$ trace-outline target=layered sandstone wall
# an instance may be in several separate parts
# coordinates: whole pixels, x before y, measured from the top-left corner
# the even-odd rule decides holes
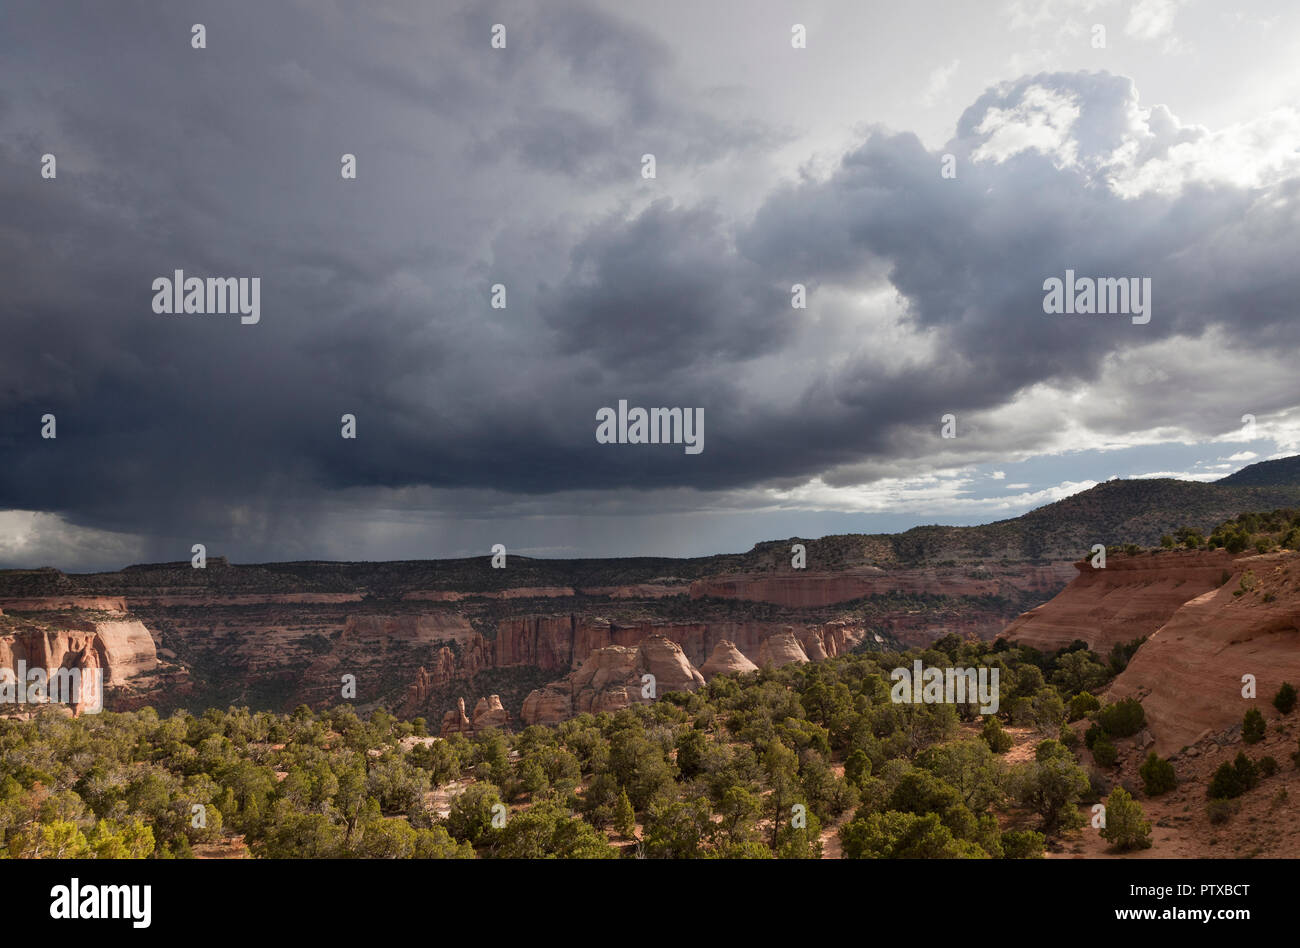
[[[33,609],[33,616],[9,627],[0,637],[0,668],[12,673],[12,681],[32,682],[30,671],[41,668],[50,682],[61,669],[74,669],[80,672],[81,694],[73,700],[74,713],[80,713],[88,707],[101,707],[105,695],[87,691],[98,687],[97,674],[102,671],[104,688],[119,690],[159,665],[152,637],[142,623],[125,615],[118,619],[78,619],[56,614],[44,619]]]
[[[693,582],[689,588],[692,600],[707,597],[765,602],[792,608],[819,608],[878,594],[899,593],[932,593],[953,596],[1005,595],[1010,591],[1038,591],[1055,589],[1073,577],[1071,563],[1061,562],[1045,566],[989,567],[978,569],[954,567],[944,568],[886,570],[876,567],[863,567],[832,572],[800,570],[768,575],[748,574],[710,577]]]
[[[1236,558],[1230,581],[1187,600],[1140,648],[1123,673],[1114,681],[1106,697],[1111,701],[1131,696],[1142,701],[1158,754],[1167,755],[1193,743],[1201,736],[1240,725],[1246,711],[1255,706],[1271,721],[1277,716],[1270,702],[1284,681],[1300,688],[1300,554],[1286,552]],[[1255,675],[1257,698],[1251,699],[1242,696],[1244,675]],[[1250,589],[1242,592],[1244,576]]]
[[[123,597],[105,596],[53,596],[36,598],[12,598],[0,599],[0,608],[11,612],[54,612],[68,610],[89,610],[125,613],[127,609],[126,601]]]
[[[1002,632],[1001,637],[1045,651],[1054,651],[1078,639],[1087,642],[1091,650],[1105,656],[1114,645],[1154,634],[1184,603],[1223,584],[1225,574],[1234,574],[1236,557],[1222,550],[1212,552],[1194,551],[1108,557],[1105,569],[1094,569],[1087,560],[1074,565],[1079,574],[1067,588],[1047,603],[1021,615]]]

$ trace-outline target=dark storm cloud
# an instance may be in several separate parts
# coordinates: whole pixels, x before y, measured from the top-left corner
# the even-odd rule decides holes
[[[581,5],[476,7],[437,14],[424,4],[284,4],[64,5],[8,2],[1,16],[5,97],[0,102],[0,452],[0,507],[59,512],[75,523],[145,534],[162,550],[201,530],[267,544],[347,488],[470,488],[526,495],[569,489],[684,487],[723,489],[802,479],[856,463],[880,464],[933,450],[939,413],[999,406],[1032,382],[1093,378],[1108,352],[1225,323],[1244,344],[1293,344],[1295,201],[1274,205],[1247,189],[1191,184],[1178,193],[1121,199],[1104,184],[1117,147],[1131,139],[1142,162],[1198,137],[1159,112],[1134,131],[1131,85],[1112,76],[1046,75],[990,91],[967,112],[947,150],[959,156],[959,179],[941,180],[938,157],[911,135],[874,130],[829,177],[774,189],[752,221],[734,222],[715,204],[682,202],[639,178],[641,153],[655,152],[665,182],[777,140],[767,128],[711,112],[672,87],[674,55],[659,39]],[[1070,267],[1084,274],[1152,276],[1157,290],[1151,325],[1044,317],[1041,281]],[[989,110],[1015,110],[1035,88],[1077,101],[1077,162],[1033,150],[975,162]],[[861,332],[790,309],[790,284],[807,283],[815,313],[820,291],[869,287],[885,274],[902,299],[917,345],[896,353]],[[635,405],[705,408],[705,453],[597,446],[594,412],[623,398]],[[150,281],[177,269],[196,276],[261,276],[262,323],[152,314]],[[339,180],[339,155],[358,155],[359,180]],[[509,24],[508,50],[487,48],[494,21]],[[488,308],[489,285],[508,284],[509,309]],[[189,48],[189,23],[208,25],[208,50]],[[39,439],[39,416],[58,414],[58,441]],[[59,179],[40,180],[39,156],[58,155]],[[338,437],[343,412],[358,415],[358,441]],[[805,354],[792,383],[780,374],[783,356]],[[768,381],[793,393],[764,398]]]
[[[721,220],[710,210],[675,208],[665,199],[656,202],[630,222],[619,218],[595,226],[572,253],[572,269],[556,291],[541,294],[541,316],[556,331],[559,348],[570,354],[589,354],[619,374],[631,373],[634,378],[662,378],[692,372],[702,363],[708,366],[742,359],[780,346],[791,327],[789,283],[782,287],[760,265],[735,253]]]

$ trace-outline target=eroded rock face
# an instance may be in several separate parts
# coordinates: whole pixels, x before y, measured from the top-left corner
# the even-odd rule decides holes
[[[694,692],[705,684],[703,676],[688,660],[680,645],[664,635],[651,635],[640,645],[638,671],[654,675],[656,688],[659,694],[676,691]]]
[[[788,629],[770,636],[760,647],[758,655],[758,666],[763,667],[770,666],[778,668],[791,663],[806,663],[810,660],[794,634],[793,629]]]
[[[80,673],[79,690],[73,702],[73,716],[80,716],[84,713],[98,713],[103,707],[105,681],[106,675],[102,677],[98,651],[93,647],[85,650],[76,665]]]
[[[571,667],[575,645],[575,617],[571,614],[557,616],[527,616],[503,619],[498,624],[496,642],[496,661],[498,666],[530,665],[551,671],[567,670]]]
[[[647,703],[654,699],[646,695],[648,684],[643,677],[648,674],[654,676],[654,692],[656,696],[671,691],[694,691],[704,685],[704,677],[689,661],[677,643],[662,635],[653,635],[635,647],[614,645],[596,649],[581,666],[565,678],[530,693],[522,704],[521,719],[525,725],[551,723],[586,712],[616,711],[637,703]]]
[[[727,640],[722,640],[715,647],[708,660],[701,666],[700,670],[706,681],[719,674],[744,674],[759,670],[757,666],[742,654],[735,644]]]
[[[557,724],[573,716],[572,697],[570,693],[558,690],[549,685],[545,688],[532,691],[525,698],[521,711],[521,720],[526,724]]]
[[[1133,696],[1142,702],[1157,753],[1166,756],[1192,744],[1206,732],[1218,732],[1240,725],[1246,709],[1257,707],[1271,726],[1278,717],[1270,702],[1284,680],[1300,687],[1300,553],[1286,552],[1235,558],[1231,578],[1221,585],[1190,598],[1145,642],[1106,694],[1109,701]],[[1256,677],[1257,698],[1242,698],[1243,675]],[[1236,596],[1245,575],[1250,589]]]
[[[140,620],[124,618],[119,620],[93,622],[95,630],[102,646],[106,681],[110,683],[124,681],[144,672],[154,669],[158,663],[154,640],[147,629]]]
[[[466,703],[464,698],[458,698],[456,707],[444,713],[440,722],[439,737],[445,737],[457,733],[472,737],[476,732],[489,728],[502,728],[508,724],[510,717],[501,702],[499,695],[494,694],[487,697],[480,697],[474,707],[472,717],[466,713]]]
[[[446,737],[453,733],[472,734],[473,730],[473,725],[466,713],[464,698],[459,698],[455,709],[447,711],[443,716],[439,733],[441,737]]]
[[[135,678],[159,666],[152,636],[140,621],[124,613],[106,618],[104,606],[119,605],[121,600],[95,599],[95,613],[66,615],[64,609],[74,608],[67,599],[50,600],[8,600],[26,607],[23,611],[34,613],[30,618],[11,623],[0,637],[0,668],[8,669],[17,681],[21,669],[42,668],[50,680],[62,669],[79,671],[83,693],[97,674],[102,675],[103,693],[72,696],[73,709],[76,714],[101,708],[109,689],[118,692],[130,687]],[[42,615],[41,605],[49,605],[49,616]]]
[[[1078,574],[1068,587],[1050,601],[1018,617],[999,636],[1045,651],[1055,651],[1078,639],[1087,642],[1092,651],[1105,656],[1114,645],[1154,634],[1188,601],[1219,586],[1225,572],[1234,573],[1236,557],[1221,550],[1212,552],[1196,551],[1107,557],[1106,569],[1093,569],[1088,560],[1075,564]]]
[[[480,698],[476,704],[473,714],[473,726],[476,731],[488,728],[502,728],[509,722],[509,715],[503,707],[499,695],[494,694],[484,698]]]

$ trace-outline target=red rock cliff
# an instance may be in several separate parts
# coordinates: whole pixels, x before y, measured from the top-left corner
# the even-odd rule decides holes
[[[1300,553],[1285,552],[1236,558],[1229,581],[1186,601],[1142,646],[1108,692],[1110,701],[1132,696],[1142,701],[1158,753],[1169,754],[1197,740],[1206,731],[1221,731],[1240,724],[1248,708],[1259,708],[1271,726],[1278,717],[1270,702],[1284,680],[1300,688]],[[1249,700],[1242,695],[1244,675],[1256,676],[1257,697]]]
[[[1225,574],[1234,570],[1234,557],[1222,550],[1212,552],[1194,551],[1107,557],[1106,569],[1093,569],[1088,560],[1074,564],[1079,573],[1067,588],[1047,603],[1019,616],[1000,635],[1047,652],[1062,647],[1077,639],[1087,642],[1093,651],[1104,656],[1115,645],[1155,633],[1187,601],[1219,586]]]

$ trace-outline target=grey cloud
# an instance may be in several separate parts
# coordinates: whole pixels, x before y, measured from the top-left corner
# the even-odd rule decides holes
[[[1110,353],[1222,324],[1242,347],[1294,345],[1294,181],[1268,197],[1226,186],[1191,185],[1177,195],[1118,199],[1103,182],[1117,144],[1136,133],[1142,162],[1204,135],[1158,111],[1134,134],[1132,84],[1115,76],[1043,74],[988,91],[967,111],[946,148],[930,152],[914,135],[873,129],[828,178],[773,187],[753,220],[732,221],[712,202],[685,202],[670,184],[705,165],[773,144],[772,132],[749,116],[716,116],[691,98],[669,47],[620,17],[579,6],[463,8],[437,17],[419,4],[332,5],[314,18],[308,5],[176,5],[160,18],[143,3],[85,7],[80,20],[58,7],[21,1],[6,4],[0,154],[0,507],[58,512],[73,523],[145,535],[160,550],[198,534],[238,538],[250,548],[309,551],[312,513],[344,506],[349,492],[396,488],[503,492],[521,499],[568,491],[727,490],[810,478],[844,484],[964,447],[937,443],[938,414],[1003,406],[1028,384],[1093,380]],[[1014,108],[1035,85],[1076,97],[1081,166],[1027,150],[1000,163],[971,161],[988,108]],[[1041,280],[1064,270],[1154,277],[1157,311],[1149,327],[1043,316]],[[257,327],[150,313],[150,280],[180,267],[192,275],[261,275],[264,318]],[[696,458],[671,450],[608,449],[594,443],[595,410],[625,397],[634,404],[705,407],[707,450]],[[905,305],[908,330],[936,343],[934,356],[900,359],[859,330],[816,321],[820,290],[874,290],[887,278]],[[795,349],[808,353],[784,402],[754,395]],[[665,197],[637,177],[642,150],[658,155]],[[509,55],[493,58],[486,30],[498,18],[510,24]],[[509,285],[510,308],[491,311],[486,288],[500,278]],[[813,312],[790,310],[792,282],[810,286]],[[208,22],[209,50],[189,50],[188,23]],[[59,153],[58,182],[39,179],[39,153]],[[340,182],[338,156],[357,153],[360,179]],[[938,177],[942,150],[961,157],[957,181]],[[341,413],[359,416],[358,442],[338,438]],[[57,412],[60,439],[41,441],[38,418]]]

